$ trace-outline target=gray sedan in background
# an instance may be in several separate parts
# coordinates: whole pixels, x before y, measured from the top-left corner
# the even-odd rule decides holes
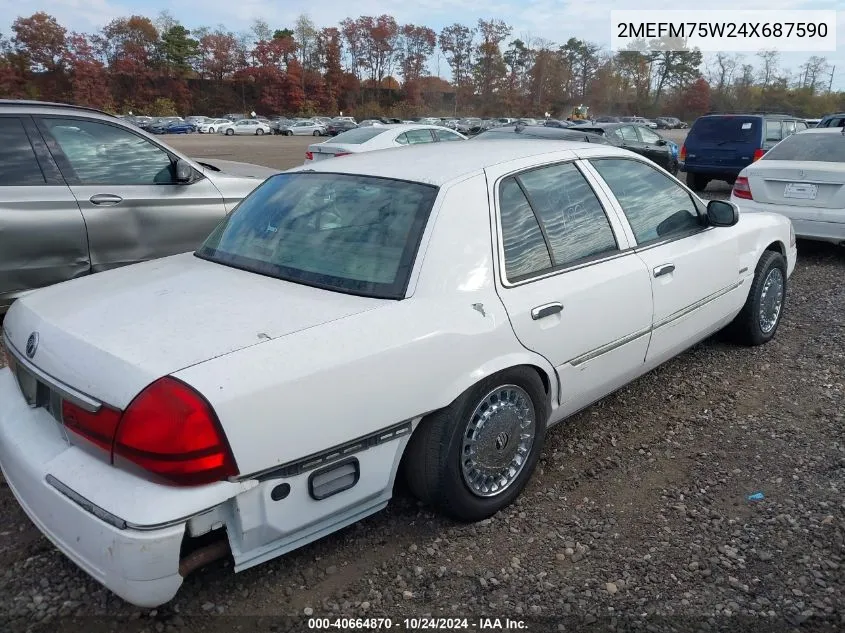
[[[34,289],[108,269],[192,250],[206,238],[226,214],[275,170],[239,163],[206,163],[187,158],[141,130],[105,113],[90,109],[31,101],[0,100],[0,295],[0,314],[4,313],[14,299]]]

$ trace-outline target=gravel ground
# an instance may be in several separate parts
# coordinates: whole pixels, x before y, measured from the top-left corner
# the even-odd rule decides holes
[[[307,630],[307,621],[279,616],[388,617],[401,629],[403,618],[419,616],[468,617],[471,631],[482,616],[525,620],[527,630],[628,630],[833,631],[845,629],[845,290],[845,249],[800,241],[798,266],[790,283],[784,317],[774,342],[759,348],[738,348],[714,337],[550,431],[539,467],[527,490],[513,507],[480,524],[464,525],[440,518],[399,490],[388,509],[360,523],[278,559],[236,575],[226,560],[191,575],[173,602],[153,611],[135,608],[106,591],[63,556],[30,523],[0,480],[0,630],[198,632]],[[749,502],[747,495],[763,492],[763,500]],[[707,197],[722,197],[726,191],[712,190]]]

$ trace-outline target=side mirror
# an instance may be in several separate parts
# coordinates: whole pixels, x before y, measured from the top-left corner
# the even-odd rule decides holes
[[[724,227],[734,226],[739,220],[739,209],[734,203],[722,200],[711,200],[707,206],[707,213],[708,221],[711,226]]]
[[[665,139],[661,139],[656,142],[656,145],[661,146],[665,146],[667,145],[667,141]]]
[[[192,180],[194,173],[193,167],[186,161],[182,159],[178,159],[175,167],[177,183],[186,183]]]

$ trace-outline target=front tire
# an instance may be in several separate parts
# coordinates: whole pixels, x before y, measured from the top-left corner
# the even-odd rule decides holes
[[[285,132],[286,137],[287,136],[292,136],[293,134],[293,132],[289,130]]]
[[[316,130],[313,132],[313,136],[317,137],[320,136],[320,132]]]
[[[747,300],[741,312],[728,327],[728,332],[733,340],[742,345],[755,346],[767,343],[774,337],[781,319],[785,303],[787,284],[787,264],[783,255],[774,251],[765,251],[757,265]]]
[[[512,503],[525,487],[533,472],[542,450],[548,415],[548,399],[542,382],[535,370],[519,366],[488,377],[466,391],[447,407],[424,418],[411,438],[403,460],[403,474],[412,493],[423,502],[432,505],[445,514],[462,521],[477,521],[491,516]]]
[[[256,134],[257,136],[261,136],[265,133],[263,129],[260,128],[256,130]]]

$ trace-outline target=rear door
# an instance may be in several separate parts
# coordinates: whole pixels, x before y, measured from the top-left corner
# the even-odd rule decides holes
[[[499,261],[500,296],[506,308],[515,334],[524,346],[544,356],[555,366],[563,386],[561,417],[581,408],[621,386],[639,374],[643,366],[652,316],[650,276],[641,259],[631,250],[618,217],[610,208],[606,199],[574,161],[515,171],[513,165],[487,168],[490,199],[495,200]]]
[[[161,146],[123,126],[104,120],[57,116],[35,118],[82,212],[87,230],[91,268],[94,272],[196,249],[226,214],[223,197],[211,181],[196,171],[191,182],[181,183],[174,178],[176,157]]]
[[[6,307],[16,295],[24,291],[71,279],[90,272],[88,245],[84,220],[74,196],[62,177],[35,125],[30,116],[0,115],[0,308]]]
[[[761,117],[736,115],[703,116],[696,120],[684,142],[687,152],[685,171],[695,172],[697,167],[709,168],[712,173],[722,170],[726,173],[737,173],[753,161],[755,151],[760,148],[763,134]]]

